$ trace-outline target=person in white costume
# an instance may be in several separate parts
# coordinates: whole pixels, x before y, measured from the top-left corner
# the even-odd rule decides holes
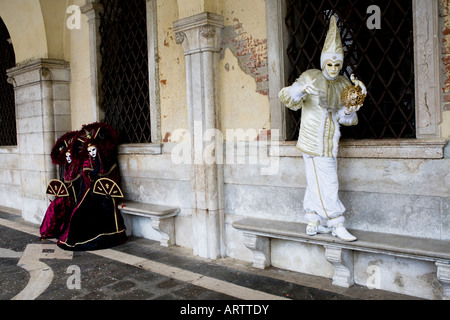
[[[318,233],[330,233],[344,241],[353,241],[358,240],[346,230],[344,224],[345,219],[343,215],[345,208],[338,196],[339,188],[337,170],[337,157],[340,134],[339,125],[349,126],[358,124],[357,112],[362,105],[343,106],[341,99],[341,93],[347,87],[352,85],[350,81],[343,76],[339,75],[343,65],[344,55],[341,38],[334,15],[330,20],[330,25],[321,56],[321,70],[313,69],[305,71],[291,86],[283,88],[278,95],[279,99],[290,109],[296,111],[302,108],[302,118],[297,146],[302,151],[305,165],[307,184],[304,200],[304,208],[308,222],[306,233],[312,236]],[[362,94],[366,95],[367,91],[363,83],[352,76],[351,79],[355,86],[360,87]]]

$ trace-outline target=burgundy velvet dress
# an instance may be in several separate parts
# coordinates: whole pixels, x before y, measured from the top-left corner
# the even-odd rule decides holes
[[[40,227],[41,238],[58,238],[63,233],[64,227],[67,223],[70,216],[77,202],[77,197],[79,196],[81,180],[79,171],[75,161],[70,164],[66,163],[64,166],[63,182],[68,192],[68,194],[64,196],[58,196],[52,201],[47,209]]]
[[[63,233],[56,244],[63,249],[72,251],[104,249],[124,243],[127,239],[124,222],[120,213],[117,209],[116,197],[120,195],[113,193],[117,191],[121,194],[120,188],[118,187],[119,175],[117,164],[107,165],[102,164],[100,154],[95,158],[90,157],[83,163],[82,178],[82,188],[84,191],[77,205],[74,209]]]
[[[47,194],[56,195],[55,199],[50,203],[40,228],[41,238],[53,237],[58,239],[57,245],[63,249],[73,251],[102,249],[121,244],[127,240],[123,218],[117,208],[116,199],[123,197],[119,184],[119,172],[117,164],[117,154],[118,136],[116,131],[108,124],[95,122],[84,126],[78,131],[67,132],[56,141],[51,153],[52,162],[65,172],[59,173],[62,181],[52,180],[49,184]],[[89,148],[97,149],[96,155],[90,153]]]

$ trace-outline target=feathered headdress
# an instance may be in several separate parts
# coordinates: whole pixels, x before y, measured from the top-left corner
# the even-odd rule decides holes
[[[80,153],[83,158],[87,158],[88,154],[87,150],[89,146],[94,145],[97,147],[99,155],[100,155],[103,161],[115,161],[115,160],[119,138],[117,133],[111,125],[104,123],[94,122],[94,123],[83,125],[76,138],[76,140],[73,145],[73,148],[76,148]]]
[[[72,144],[73,140],[74,142],[74,137],[78,135],[78,131],[71,131],[64,134],[59,138],[58,139],[52,149],[51,153],[51,157],[53,164],[58,165],[62,165],[66,164],[66,153],[71,152]]]

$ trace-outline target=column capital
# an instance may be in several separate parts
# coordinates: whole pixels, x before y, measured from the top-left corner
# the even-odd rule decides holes
[[[185,31],[190,30],[188,29],[198,28],[202,26],[209,25],[222,28],[224,24],[223,16],[214,13],[208,12],[204,12],[199,14],[178,20],[173,23],[174,29],[173,27],[174,32]]]
[[[220,48],[220,31],[224,25],[223,20],[224,22],[223,16],[209,12],[204,12],[199,14],[178,20],[173,23],[173,30],[175,33],[175,39],[178,44],[182,44],[186,55],[200,50],[218,51]]]
[[[62,82],[70,82],[70,63],[64,60],[46,59],[37,59],[14,67],[7,70],[8,82],[14,85],[14,87],[18,87],[38,82],[42,80],[52,80]]]
[[[99,17],[99,13],[103,12],[103,5],[99,3],[101,2],[98,0],[88,0],[85,5],[81,6],[80,8],[81,12],[87,16],[88,17],[88,21],[90,21],[93,19],[98,19]]]

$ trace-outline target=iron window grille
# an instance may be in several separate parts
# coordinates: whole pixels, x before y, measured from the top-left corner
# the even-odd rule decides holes
[[[368,93],[365,103],[358,113],[360,123],[355,127],[341,127],[342,137],[346,138],[367,139],[396,138],[415,138],[414,59],[412,4],[411,0],[287,0],[287,13],[285,21],[290,37],[290,41],[287,47],[287,54],[290,64],[288,81],[291,85],[301,73],[312,68],[320,69],[320,57],[331,15],[335,16],[341,33],[345,56],[343,74],[349,78],[352,73],[365,83]],[[377,5],[380,9],[380,29],[369,28],[367,20],[372,14],[367,12],[370,5]],[[301,113],[289,111],[288,120],[293,131],[288,140],[297,140]]]
[[[102,106],[105,111],[105,122],[110,124],[118,131],[120,138],[120,143],[145,143],[151,141],[151,136],[148,65],[147,31],[146,20],[146,0],[100,0],[104,10],[100,17],[100,25],[99,30],[101,39],[100,50],[102,61],[101,67],[102,81],[101,89],[103,93]]]
[[[7,69],[14,67],[16,63],[14,50],[11,41],[9,33],[2,19],[0,17],[0,146],[13,146],[17,145],[16,117],[15,112],[15,98],[13,85],[7,82]]]

